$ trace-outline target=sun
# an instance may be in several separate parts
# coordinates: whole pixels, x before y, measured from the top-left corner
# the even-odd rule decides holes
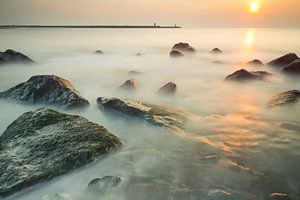
[[[260,3],[256,1],[254,2],[253,2],[249,4],[249,8],[250,12],[255,13],[257,13],[259,11],[260,7]]]

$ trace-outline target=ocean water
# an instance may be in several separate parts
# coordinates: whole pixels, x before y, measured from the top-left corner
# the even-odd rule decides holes
[[[85,167],[22,191],[5,199],[40,200],[44,195],[60,192],[68,194],[72,200],[92,199],[115,200],[133,200],[137,199],[150,200],[164,199],[169,200],[227,200],[267,200],[271,193],[287,193],[294,199],[300,198],[300,103],[282,108],[266,109],[266,105],[271,97],[283,91],[300,88],[299,79],[286,77],[271,67],[246,66],[245,63],[256,58],[261,60],[265,63],[288,52],[300,53],[299,29],[118,29],[0,29],[0,52],[10,48],[24,53],[36,61],[37,65],[10,65],[0,66],[0,92],[39,74],[55,74],[71,81],[74,86],[91,104],[87,109],[65,111],[54,107],[54,109],[67,113],[81,115],[104,126],[110,131],[121,138],[124,144],[120,150],[102,157],[93,163]],[[96,101],[97,97],[119,97],[133,99],[165,106],[175,107],[193,115],[193,119],[188,122],[186,132],[179,134],[166,129],[156,127],[122,115],[108,114],[97,108]],[[37,109],[42,106],[23,105],[0,100],[0,136],[12,121],[25,112]],[[270,72],[274,75],[265,81],[238,83],[225,82],[223,78],[241,68],[249,70],[262,70]],[[91,195],[86,188],[91,179],[107,175],[122,176],[123,182],[118,187],[97,195]],[[172,59],[169,55],[171,47],[180,41],[189,43],[198,50],[195,55]],[[178,91],[175,97],[162,97],[157,94],[157,90],[168,81],[176,82]],[[132,78],[137,80],[137,92],[123,92],[116,89],[123,83]],[[212,55],[209,51],[216,46],[225,52],[219,55]],[[139,71],[144,74],[133,77],[127,73],[132,70]],[[105,54],[99,55],[92,53],[99,48]],[[142,56],[137,56],[138,51]]]

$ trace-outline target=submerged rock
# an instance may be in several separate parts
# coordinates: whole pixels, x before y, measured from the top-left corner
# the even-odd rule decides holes
[[[66,108],[81,107],[89,105],[89,103],[86,99],[82,98],[78,92],[77,92],[69,81],[57,76],[53,75],[37,75],[39,76],[34,76],[30,78],[27,82],[21,83],[12,88],[0,93],[0,98],[11,99],[22,103],[33,104],[56,105]]]
[[[98,54],[104,54],[104,52],[100,50],[97,50],[93,53]]]
[[[121,183],[122,179],[121,177],[115,176],[106,176],[102,178],[97,178],[90,181],[88,185],[88,189],[98,192],[102,191],[106,189],[112,188],[117,186]]]
[[[175,44],[172,48],[172,50],[180,51],[181,52],[194,53],[195,51],[195,50],[191,45],[190,47],[189,43],[183,43],[182,42]]]
[[[291,63],[300,58],[294,53],[289,53],[276,59],[268,63],[269,65],[281,67],[285,67],[289,65]]]
[[[25,63],[27,64],[34,63],[34,61],[32,59],[21,53],[13,50],[12,49],[8,49],[4,52],[0,52],[0,64],[20,63]]]
[[[279,94],[273,97],[272,98],[268,103],[267,106],[268,108],[272,108],[275,107],[289,104],[294,103],[296,103],[300,98],[300,91],[296,90],[291,90]]]
[[[175,50],[173,50],[170,52],[170,56],[173,57],[181,57],[185,55],[179,51]]]
[[[263,62],[257,59],[255,59],[247,63],[247,65],[252,65],[259,66],[263,66],[264,65]]]
[[[282,72],[289,75],[300,75],[300,59],[298,59],[296,60],[288,65],[288,66],[283,69]]]
[[[132,90],[136,89],[136,81],[133,79],[129,79],[131,80],[124,81],[126,82],[122,84],[119,88],[119,89],[123,89],[128,90],[128,89]]]
[[[143,103],[138,101],[132,100],[113,98],[107,98],[99,97],[97,100],[98,105],[103,108],[108,109],[114,110],[125,114],[131,117],[139,118],[144,120],[149,123],[169,128],[175,130],[184,129],[185,122],[187,121],[187,117],[185,113],[179,110],[151,104]]]
[[[289,196],[288,194],[282,193],[272,193],[270,196],[270,200],[292,200]]]
[[[68,194],[59,192],[58,192],[51,194],[47,194],[42,197],[41,200],[72,200],[72,199]]]
[[[265,71],[252,71],[250,72],[244,69],[242,69],[237,71],[232,74],[228,75],[225,79],[225,80],[230,81],[241,81],[258,80],[265,80],[266,77],[271,75],[271,74]]]
[[[109,152],[121,146],[121,142],[119,138],[109,132],[104,127],[89,121],[85,118],[78,116],[64,114],[50,109],[43,108],[32,112],[25,113],[8,126],[4,133],[0,137],[0,196],[5,196],[9,195],[40,182],[45,181],[62,174],[83,166],[94,161],[96,157]]]
[[[172,95],[176,93],[177,89],[177,85],[175,83],[171,82],[168,83],[160,88],[158,92],[161,94]]]
[[[211,53],[218,54],[223,53],[223,51],[222,50],[218,48],[215,48],[211,50]]]

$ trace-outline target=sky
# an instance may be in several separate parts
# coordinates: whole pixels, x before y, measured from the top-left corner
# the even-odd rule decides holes
[[[284,27],[300,28],[300,0],[0,0],[0,24],[13,24],[32,25],[36,24],[45,25],[103,25],[107,24],[118,25],[149,25],[155,22],[160,25],[172,25],[176,24],[185,27]],[[256,1],[261,5],[260,9],[255,13],[249,12],[249,4]]]

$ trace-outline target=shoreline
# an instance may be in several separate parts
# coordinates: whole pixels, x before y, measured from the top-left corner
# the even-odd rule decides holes
[[[21,28],[95,28],[100,29],[113,28],[132,29],[142,28],[143,29],[180,29],[183,27],[179,26],[156,26],[138,25],[0,25],[0,29],[4,29]]]

